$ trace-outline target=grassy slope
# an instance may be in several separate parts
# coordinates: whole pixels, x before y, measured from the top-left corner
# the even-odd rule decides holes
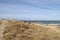
[[[43,25],[39,24],[41,25],[36,25],[31,23],[27,23],[15,20],[2,20],[1,23],[0,28],[0,32],[1,32],[2,29],[3,33],[1,33],[0,34],[2,34],[2,36],[3,34],[2,39],[0,38],[2,40],[60,40],[60,31],[59,33],[60,29],[58,32],[55,30],[59,30],[57,29],[52,28],[54,27],[49,28],[51,27],[43,27]],[[1,35],[0,35],[0,36],[1,36]]]

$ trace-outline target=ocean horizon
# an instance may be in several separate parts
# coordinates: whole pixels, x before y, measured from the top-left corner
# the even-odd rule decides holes
[[[60,21],[52,21],[48,20],[50,21],[42,20],[38,21],[32,20],[23,20],[24,22],[28,22],[37,23],[48,24],[60,24]]]

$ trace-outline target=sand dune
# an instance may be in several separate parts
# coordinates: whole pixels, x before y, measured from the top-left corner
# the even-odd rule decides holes
[[[41,24],[37,25],[39,24],[29,23],[30,22],[25,22],[14,20],[0,20],[0,40],[60,40],[60,31],[59,27],[49,26],[45,26]]]

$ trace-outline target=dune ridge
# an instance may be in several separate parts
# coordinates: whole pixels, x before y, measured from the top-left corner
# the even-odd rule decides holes
[[[37,25],[39,24],[37,24],[26,22],[15,20],[0,20],[0,40],[60,40],[60,30],[58,30],[58,28],[51,26],[52,27],[49,26],[45,26],[41,24]]]

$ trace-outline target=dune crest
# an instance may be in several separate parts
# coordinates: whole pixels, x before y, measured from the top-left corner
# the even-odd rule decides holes
[[[59,29],[57,29],[56,30],[51,27],[52,28],[48,27],[43,27],[43,25],[39,24],[41,25],[37,25],[33,23],[26,22],[14,20],[0,20],[0,40],[60,40],[60,32],[55,31]],[[60,30],[59,30],[59,31],[60,31]]]

